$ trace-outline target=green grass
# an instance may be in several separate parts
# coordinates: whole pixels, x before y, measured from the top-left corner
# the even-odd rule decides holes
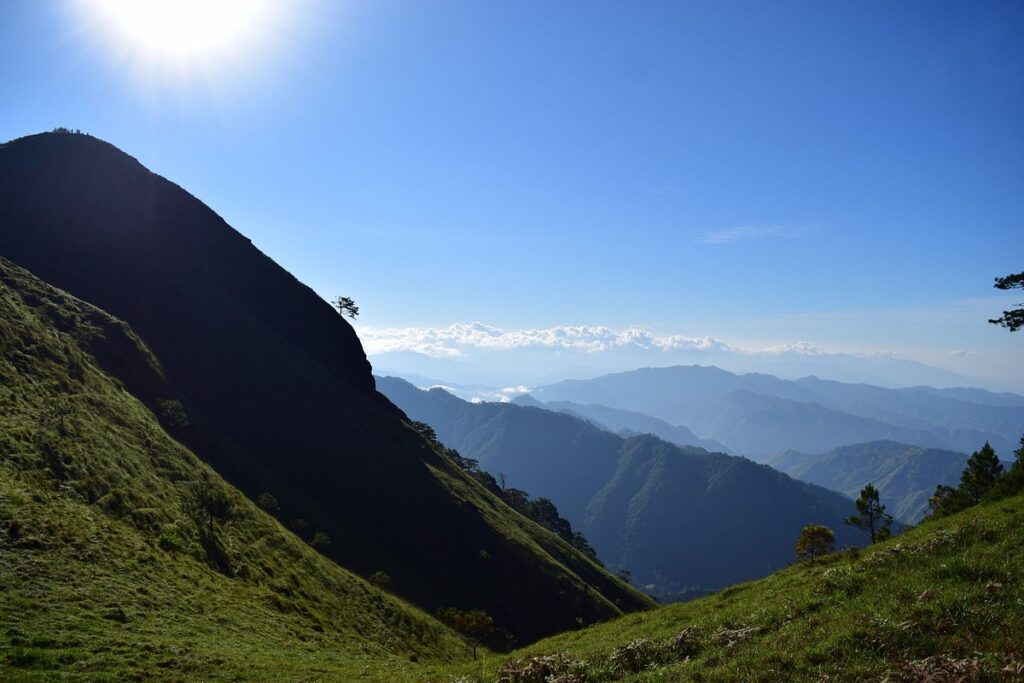
[[[90,351],[116,337],[133,342],[118,349],[120,362],[131,362],[159,376],[157,362],[121,323],[0,260],[0,680],[421,680],[423,663],[459,661],[467,657],[461,640],[431,617],[374,587],[317,553],[226,483],[207,466],[165,433],[154,416],[117,381],[101,370]],[[214,541],[205,540],[187,507],[196,481],[224,492],[235,503],[231,518],[217,524]]]
[[[731,587],[707,598],[626,616],[607,623],[544,640],[507,656],[491,656],[479,663],[435,668],[433,675],[437,681],[545,681],[547,676],[564,683],[592,681],[697,681],[1024,680],[1024,497],[1018,496],[920,526],[899,537],[859,552],[851,550],[792,567],[760,580]]]

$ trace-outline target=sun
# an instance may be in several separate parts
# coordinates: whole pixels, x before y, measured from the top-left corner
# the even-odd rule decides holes
[[[154,61],[176,62],[182,64],[233,58],[257,44],[273,29],[280,1],[268,0],[81,0],[80,4],[86,11],[93,26],[118,43],[122,51]]]

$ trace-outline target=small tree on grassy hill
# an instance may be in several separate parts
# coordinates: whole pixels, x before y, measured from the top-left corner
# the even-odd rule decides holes
[[[435,431],[428,423],[420,421],[411,421],[408,425],[411,427],[428,441],[435,445],[440,444]]]
[[[386,573],[382,571],[377,571],[369,576],[369,582],[376,587],[379,595],[391,585],[392,581],[391,577]]]
[[[276,498],[268,492],[263,492],[258,498],[258,504],[261,509],[273,515],[280,511],[280,506]]]
[[[196,522],[201,532],[212,538],[215,533],[215,524],[229,521],[234,511],[234,502],[228,494],[221,488],[204,481],[193,484],[191,497],[188,503],[188,511]]]
[[[872,543],[889,538],[891,534],[891,526],[893,519],[885,510],[885,506],[881,504],[878,490],[870,482],[861,490],[859,498],[855,502],[857,513],[844,520],[846,524],[856,527],[868,533]]]
[[[935,491],[928,501],[929,513],[926,519],[932,519],[947,516],[955,513],[967,508],[970,504],[958,488],[940,484],[936,487]]]
[[[1003,474],[1003,467],[989,443],[987,441],[980,450],[973,453],[967,463],[966,469],[962,473],[959,490],[971,506],[979,503],[984,495],[993,487]]]
[[[999,499],[1024,491],[1024,435],[1020,440],[1020,448],[1014,451],[1015,460],[1009,469],[999,480],[987,495],[988,498]]]
[[[452,607],[438,610],[438,616],[441,621],[460,633],[466,641],[467,649],[472,648],[473,658],[476,659],[477,649],[481,642],[495,631],[493,619],[482,609],[462,610]]]
[[[835,535],[831,529],[822,525],[806,525],[802,530],[795,544],[795,551],[799,560],[806,561],[833,552],[835,545]]]

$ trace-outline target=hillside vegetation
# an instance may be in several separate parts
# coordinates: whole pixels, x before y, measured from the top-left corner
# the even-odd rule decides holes
[[[956,681],[1024,680],[1024,496],[1020,495],[929,523],[862,551],[850,550],[788,568],[762,580],[734,586],[712,596],[642,614],[629,615],[609,623],[543,640],[508,657],[495,657],[475,666],[441,668],[433,681],[501,681],[505,683],[620,681]]]
[[[97,358],[110,358],[159,384],[163,380],[158,362],[127,325],[41,282],[0,258],[0,679],[8,681],[72,674],[92,679],[221,679],[268,680],[382,678],[417,680],[415,661],[450,660],[465,656],[460,639],[431,617],[377,589],[319,554],[221,479],[212,469],[168,436],[153,414],[109,374]],[[196,507],[198,493],[227,502],[211,519]]]

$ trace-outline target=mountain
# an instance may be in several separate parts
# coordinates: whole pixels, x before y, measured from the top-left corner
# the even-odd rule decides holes
[[[841,521],[853,511],[852,501],[839,494],[794,480],[768,467],[743,458],[672,444],[648,434],[625,439],[574,415],[508,403],[470,403],[439,389],[421,390],[399,378],[377,378],[378,388],[414,419],[431,424],[441,441],[477,461],[492,474],[505,474],[508,484],[551,499],[575,528],[581,529],[608,567],[630,569],[634,582],[664,599],[688,597],[768,573],[791,562],[793,542],[804,524],[823,523],[836,531],[840,546],[862,542],[861,536]]]
[[[909,391],[922,392],[972,403],[1006,407],[1024,407],[1024,396],[1009,392],[991,392],[983,389],[962,387],[939,389],[927,386],[910,387]]]
[[[645,414],[611,408],[595,404],[583,405],[567,401],[556,401],[544,404],[527,394],[516,398],[512,402],[521,405],[532,405],[570,414],[592,421],[597,426],[625,437],[641,434],[652,434],[662,439],[681,446],[696,446],[709,451],[733,454],[724,444],[713,439],[701,439],[685,426],[674,425]]]
[[[1024,563],[1019,560],[1024,537],[1024,496],[1018,496],[922,525],[898,537],[857,552],[841,552],[790,567],[764,579],[731,587],[713,595],[550,638],[489,662],[485,670],[460,664],[444,668],[453,679],[462,673],[482,682],[547,680],[624,681],[1019,681],[1024,675],[1024,626],[1019,606],[1024,597]]]
[[[574,527],[580,527],[592,495],[612,477],[623,439],[581,419],[539,408],[502,403],[471,403],[458,398],[439,388],[421,390],[401,379],[390,377],[377,377],[378,389],[412,418],[429,424],[443,443],[478,461],[482,468],[496,476],[506,474],[509,485],[526,490],[534,495],[551,499]]]
[[[988,440],[1001,452],[1008,456],[1024,427],[1024,406],[1008,404],[994,406],[992,401],[1012,402],[1014,394],[994,394],[980,390],[955,390],[933,391],[914,389],[891,390],[862,384],[848,384],[808,377],[797,381],[798,384],[812,391],[819,397],[818,401],[829,407],[866,418],[878,420],[910,429],[926,430],[954,449],[972,451]],[[981,404],[968,398],[981,399]]]
[[[337,680],[415,672],[415,661],[449,661],[463,657],[459,638],[427,614],[376,588],[327,559],[224,481],[210,467],[168,435],[153,412],[126,388],[147,386],[166,397],[174,394],[158,361],[130,327],[95,308],[45,284],[0,257],[0,578],[4,636],[0,641],[0,680],[35,680],[72,676],[85,679],[174,680],[320,678],[327,669]],[[207,521],[198,494],[224,507]],[[164,404],[164,415],[175,414],[174,404]]]
[[[520,641],[647,606],[648,601],[552,534],[508,508],[406,425],[405,415],[377,392],[361,344],[350,326],[329,305],[265,255],[198,200],[107,143],[85,135],[43,134],[12,141],[0,147],[0,253],[40,278],[129,324],[158,359],[167,384],[158,388],[127,375],[124,386],[159,415],[164,401],[176,401],[183,420],[163,419],[171,434],[252,500],[268,492],[280,502],[281,516],[325,533],[333,541],[321,550],[331,559],[365,577],[380,570],[392,576],[395,592],[431,613],[442,607],[482,608]]]
[[[792,381],[761,374],[737,375],[715,367],[678,366],[667,368],[647,368],[584,380],[571,380],[532,389],[532,395],[543,403],[569,401],[643,413],[673,424],[681,424],[704,437],[718,440],[733,450],[758,459],[786,448],[817,453],[842,445],[877,440],[892,440],[924,447],[972,451],[988,440],[1001,453],[1011,452],[1024,428],[1024,407],[1013,405],[1013,396],[953,390],[889,389],[863,384],[847,384],[810,377]],[[972,396],[989,397],[986,403],[963,400]]]
[[[500,388],[523,384],[534,386],[550,384],[568,377],[591,378],[635,368],[686,365],[716,366],[734,373],[765,373],[792,380],[812,375],[844,382],[863,383],[892,388],[925,385],[940,387],[969,386],[973,380],[948,370],[884,354],[864,355],[823,352],[805,343],[759,351],[732,347],[719,339],[658,336],[640,327],[616,330],[601,326],[565,325],[539,330],[506,330],[476,321],[439,328],[366,330],[364,339],[377,373],[398,376],[412,380],[412,376],[443,377],[446,384],[480,384]]]
[[[766,464],[795,478],[841,492],[855,499],[865,484],[872,483],[879,489],[882,502],[897,519],[910,524],[917,524],[928,510],[928,500],[939,484],[956,486],[969,456],[948,450],[927,449],[891,441],[878,441],[841,447],[815,455],[786,450],[765,459]]]

